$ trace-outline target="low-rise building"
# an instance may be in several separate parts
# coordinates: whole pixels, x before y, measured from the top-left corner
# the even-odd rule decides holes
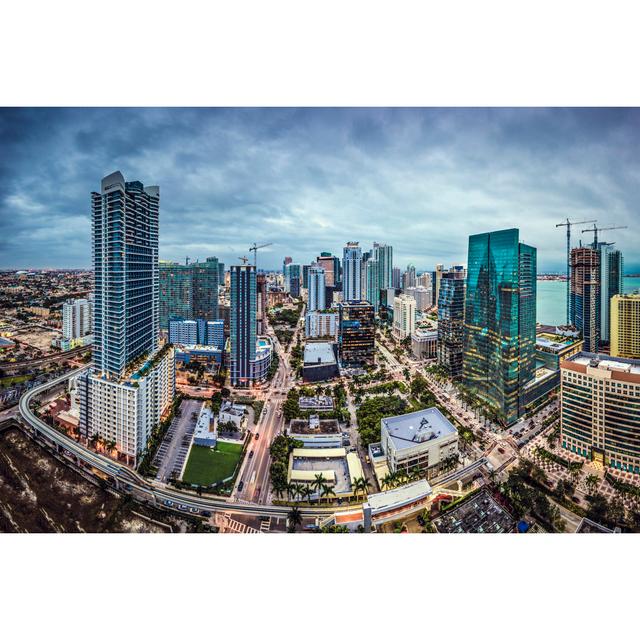
[[[300,396],[298,403],[298,405],[301,411],[310,410],[318,412],[327,411],[332,411],[334,407],[334,402],[332,397],[327,395],[321,395],[317,396]]]
[[[309,420],[299,419],[295,419],[291,420],[288,430],[289,436],[303,443],[303,448],[339,448],[343,446],[343,438],[338,421],[334,419],[326,420],[321,420],[318,415],[312,415]]]
[[[421,359],[433,359],[437,357],[438,341],[438,333],[439,332],[421,329],[416,329],[411,337],[411,347],[414,357]]]
[[[339,372],[336,354],[336,348],[333,343],[323,342],[310,342],[305,345],[304,351],[303,378],[304,382],[315,382],[327,380],[338,376]]]
[[[231,401],[223,401],[218,414],[218,424],[221,425],[227,423],[233,423],[238,430],[242,430],[244,428],[246,421],[246,409],[245,405],[235,403]]]
[[[217,431],[215,424],[213,413],[210,408],[203,404],[194,430],[193,441],[193,445],[203,446],[212,448],[216,446],[217,442]]]
[[[338,335],[339,319],[339,315],[337,311],[331,310],[325,310],[323,311],[312,311],[307,313],[305,319],[305,334],[307,338],[329,338],[336,339]]]
[[[381,419],[381,447],[385,454],[390,471],[395,472],[402,470],[407,472],[418,470],[430,478],[438,474],[445,460],[458,455],[458,432],[451,422],[435,407],[401,415]]]

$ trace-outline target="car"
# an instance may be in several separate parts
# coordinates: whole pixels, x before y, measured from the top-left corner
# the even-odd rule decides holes
[[[163,503],[165,506],[169,506],[169,507],[173,506],[173,502],[170,500],[164,500]]]
[[[504,448],[500,447],[498,447],[498,451],[500,454],[504,454],[505,452]]]
[[[197,508],[193,507],[189,507],[189,512],[195,514],[197,514],[201,511]]]
[[[259,433],[256,432],[255,435],[255,436],[256,441],[259,437]]]
[[[242,481],[240,481],[237,488],[239,490],[237,491],[242,491],[244,486],[244,482]]]
[[[187,505],[179,504],[178,507],[179,510],[183,511],[187,511],[188,509]]]
[[[252,449],[249,453],[249,458],[252,458],[254,454],[254,452]]]
[[[211,517],[212,513],[209,511],[202,511],[201,515],[202,514],[205,517]]]

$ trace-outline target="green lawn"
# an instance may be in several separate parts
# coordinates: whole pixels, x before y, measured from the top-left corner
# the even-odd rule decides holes
[[[230,443],[220,442],[214,450],[208,447],[194,445],[191,450],[182,480],[187,483],[198,484],[205,486],[225,479],[233,475],[241,457],[242,445]]]
[[[0,379],[0,387],[8,387],[12,385],[24,382],[31,379],[34,375],[22,375],[20,376],[13,376],[7,377]]]

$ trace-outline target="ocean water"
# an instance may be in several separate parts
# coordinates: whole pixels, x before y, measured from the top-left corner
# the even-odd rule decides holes
[[[537,322],[550,325],[559,325],[566,323],[566,282],[560,281],[539,281],[537,283]],[[624,293],[630,293],[640,288],[640,278],[624,277]]]

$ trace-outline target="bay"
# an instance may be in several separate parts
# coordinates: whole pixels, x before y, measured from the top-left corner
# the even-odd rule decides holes
[[[566,323],[566,282],[562,281],[540,280],[537,283],[537,322],[542,324],[555,325],[560,325]],[[625,293],[630,293],[640,289],[640,278],[634,277],[624,277],[623,287]]]

